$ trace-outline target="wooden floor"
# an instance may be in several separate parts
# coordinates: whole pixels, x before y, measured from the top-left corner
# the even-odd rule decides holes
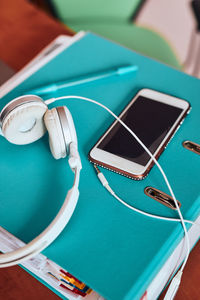
[[[40,51],[45,46],[59,34],[68,34],[73,35],[72,31],[63,26],[35,8],[26,1],[24,0],[0,0],[0,58],[9,64],[13,69],[18,70],[22,67]],[[49,300],[58,299],[60,298],[18,266],[5,269],[0,269],[0,300],[34,300],[47,299]],[[200,243],[198,243],[193,250],[185,269],[182,282],[178,293],[175,300],[200,300]],[[159,298],[163,300],[163,295]]]

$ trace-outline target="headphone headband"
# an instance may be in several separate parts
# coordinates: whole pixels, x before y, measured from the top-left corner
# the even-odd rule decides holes
[[[46,104],[40,97],[33,95],[26,95],[15,99],[8,103],[2,110],[0,114],[0,121],[3,134],[6,139],[12,143],[21,145],[30,143],[42,137],[47,129],[49,132],[50,147],[53,155],[56,159],[66,156],[67,151],[69,154],[69,166],[75,174],[74,182],[72,187],[68,192],[63,204],[57,215],[47,228],[38,236],[26,245],[23,247],[11,252],[3,254],[0,254],[0,268],[16,265],[29,258],[36,255],[54,241],[68,223],[72,215],[77,203],[79,195],[79,190],[78,190],[81,166],[80,158],[78,153],[76,133],[72,117],[70,113],[66,107],[60,107],[49,110]]]
[[[68,192],[64,202],[60,210],[55,218],[45,230],[38,236],[26,245],[14,251],[4,254],[0,254],[0,268],[12,266],[21,263],[21,262],[34,256],[40,252],[53,242],[56,238],[62,231],[69,221],[72,215],[77,203],[79,195],[78,184],[79,186],[80,172],[80,168],[76,168],[75,173],[75,177],[74,182],[72,188]]]

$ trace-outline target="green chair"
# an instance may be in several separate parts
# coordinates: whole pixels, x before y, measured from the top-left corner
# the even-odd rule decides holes
[[[75,21],[82,23],[87,22],[90,20],[95,21],[99,21],[103,22],[105,21],[126,22],[130,21],[134,13],[137,9],[143,0],[51,0],[52,5],[59,18],[64,22]]]
[[[52,4],[58,16],[67,26],[71,27],[74,31],[87,30],[91,31],[121,44],[127,47],[145,55],[161,61],[178,69],[181,69],[181,65],[172,48],[162,36],[155,32],[149,29],[136,26],[130,21],[143,1],[139,0],[63,0],[52,0]]]

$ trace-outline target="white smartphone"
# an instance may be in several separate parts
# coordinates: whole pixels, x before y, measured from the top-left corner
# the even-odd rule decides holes
[[[145,145],[157,159],[166,147],[166,146],[190,110],[190,105],[187,101],[149,89],[141,89],[119,116],[122,121],[132,129],[135,134],[140,138]],[[118,121],[115,121],[103,135],[89,153],[89,158],[91,162],[136,180],[140,180],[147,176],[154,163],[150,157],[142,147]]]

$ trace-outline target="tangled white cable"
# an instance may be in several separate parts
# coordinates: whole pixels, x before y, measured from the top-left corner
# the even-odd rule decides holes
[[[161,173],[173,199],[178,213],[180,218],[180,219],[162,217],[144,212],[131,206],[118,197],[108,185],[107,186],[102,183],[114,197],[124,205],[133,210],[144,215],[158,219],[170,221],[178,221],[182,223],[183,229],[185,234],[186,252],[185,258],[180,270],[177,274],[173,279],[171,283],[167,293],[164,299],[173,299],[177,291],[180,284],[182,273],[188,259],[190,251],[190,245],[188,233],[184,222],[193,223],[192,221],[184,220],[175,196],[168,180],[162,168],[154,156],[133,131],[116,115],[107,107],[99,102],[89,98],[78,96],[71,95],[73,96],[64,96],[56,98],[52,98],[45,101],[46,104],[48,105],[57,101],[67,99],[78,99],[92,103],[93,103],[101,107],[111,114],[136,140],[143,148],[151,158],[157,166]]]

